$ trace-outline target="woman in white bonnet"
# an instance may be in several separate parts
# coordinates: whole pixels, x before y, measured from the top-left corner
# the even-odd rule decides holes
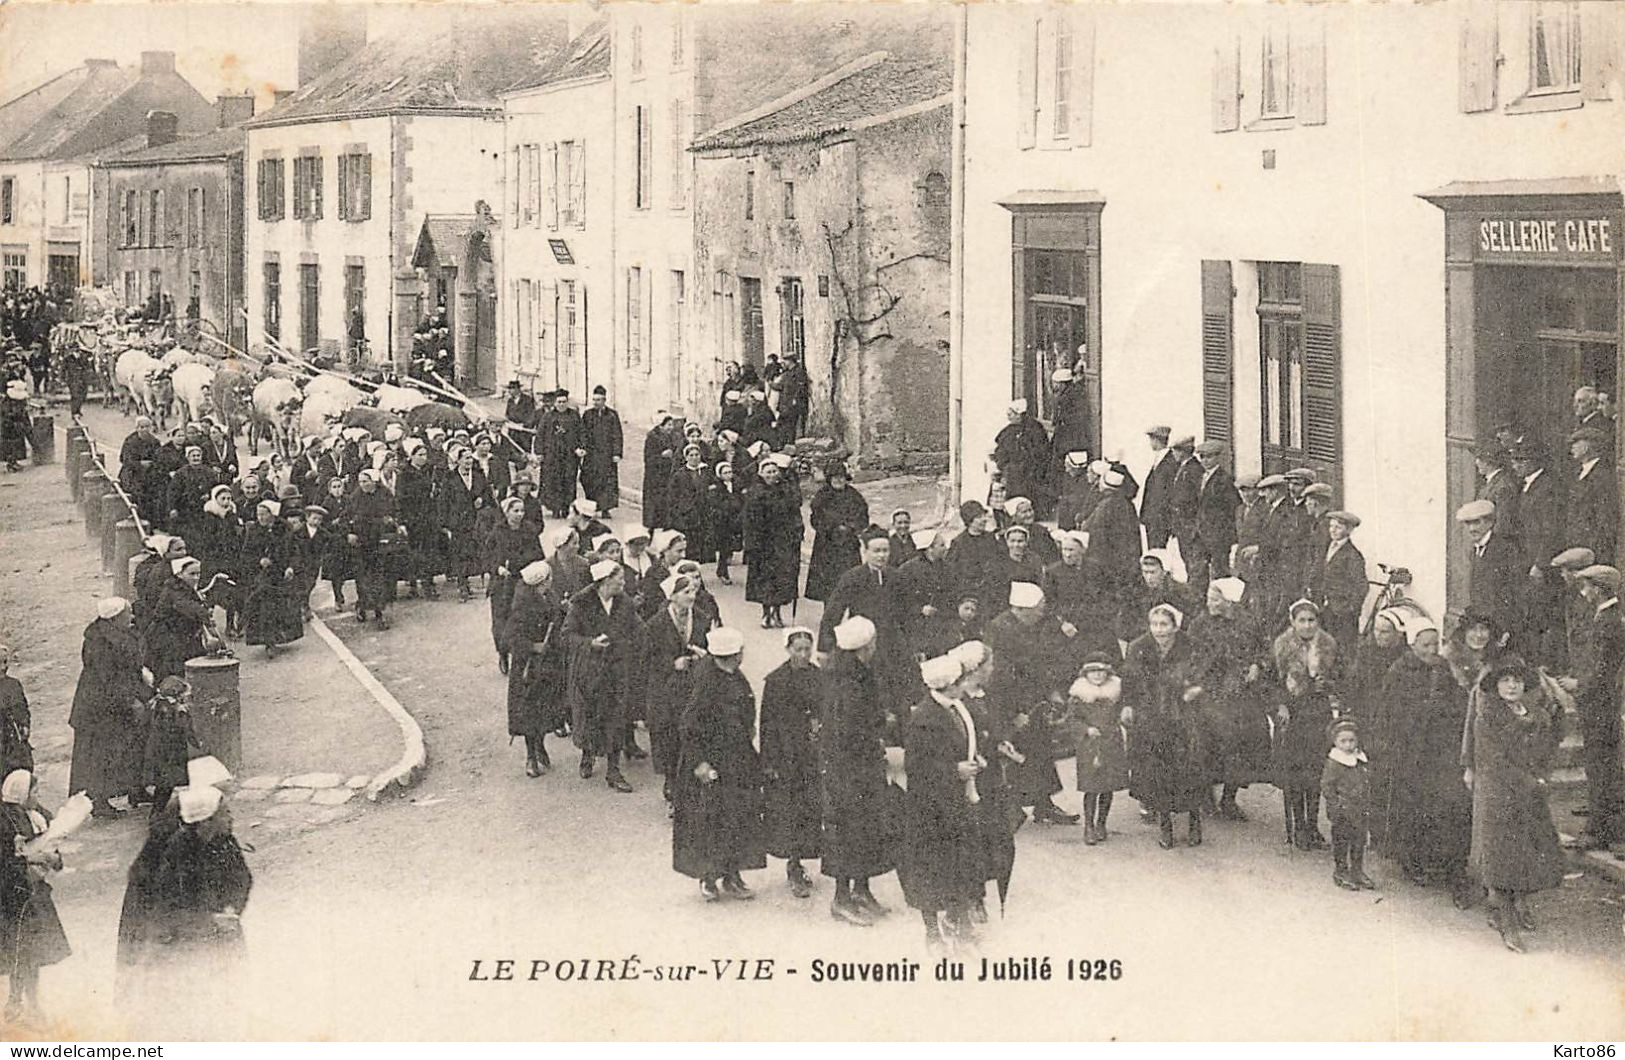
[[[0,970],[10,978],[10,993],[5,1010],[5,1021],[13,1024],[21,1018],[39,1019],[38,990],[41,968],[61,961],[71,953],[47,880],[50,873],[62,870],[62,856],[53,850],[25,851],[25,845],[46,831],[50,816],[40,807],[34,796],[36,783],[31,771],[11,770],[0,785],[0,956]]]

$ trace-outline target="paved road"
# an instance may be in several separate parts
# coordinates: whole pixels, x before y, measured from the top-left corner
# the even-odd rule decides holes
[[[1534,902],[1548,926],[1525,957],[1504,952],[1480,912],[1457,912],[1444,894],[1415,890],[1379,862],[1380,892],[1351,894],[1332,887],[1328,858],[1282,848],[1272,789],[1243,793],[1250,824],[1212,824],[1204,847],[1163,852],[1127,804],[1116,811],[1112,843],[1086,848],[1077,829],[1024,828],[1009,910],[981,951],[988,957],[1121,958],[1123,978],[1107,983],[856,985],[812,982],[813,961],[920,960],[931,977],[917,921],[904,910],[894,877],[879,882],[877,894],[898,912],[873,930],[850,929],[828,917],[829,881],[808,901],[790,897],[776,862],[752,878],[762,897],[752,904],[703,905],[691,882],[671,872],[669,823],[646,764],[631,769],[632,796],[574,776],[572,755],[558,747],[558,771],[531,781],[505,734],[504,681],[495,668],[484,600],[461,605],[451,598],[403,603],[385,634],[338,618],[337,631],[423,724],[432,759],[427,779],[409,798],[284,843],[253,861],[258,883],[246,920],[259,978],[254,1032],[299,1037],[709,1037],[780,1036],[1430,1038],[1619,1039],[1625,1030],[1617,989],[1624,967],[1619,889],[1580,877]],[[646,967],[728,960],[777,960],[771,982],[526,982],[531,960],[618,960],[636,954]],[[46,1000],[62,1011],[105,982],[117,896],[69,923],[77,940],[109,940],[74,968],[46,973]],[[746,673],[757,683],[779,659],[778,634],[757,629],[737,587],[718,590],[726,618],[746,632]],[[470,981],[474,960],[514,959],[518,982]]]

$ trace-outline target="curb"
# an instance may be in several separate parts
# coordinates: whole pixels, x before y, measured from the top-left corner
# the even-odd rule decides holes
[[[1625,884],[1625,855],[1616,855],[1607,850],[1580,850],[1565,845],[1563,851],[1572,868],[1609,879],[1616,883]],[[1565,833],[1559,832],[1560,843],[1567,844],[1573,842],[1575,837]]]
[[[401,756],[394,765],[376,775],[364,790],[367,800],[374,803],[391,786],[403,791],[413,786],[421,779],[427,764],[427,753],[423,733],[419,724],[403,706],[333,632],[319,616],[312,616],[311,626],[337,656],[354,678],[358,681],[399,728],[403,745]]]

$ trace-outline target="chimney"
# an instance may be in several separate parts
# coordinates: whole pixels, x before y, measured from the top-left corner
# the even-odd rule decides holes
[[[273,106],[278,105],[282,103],[294,94],[294,90],[288,89],[282,90],[274,90],[273,95],[274,101]]]
[[[218,127],[223,129],[237,126],[253,117],[255,112],[255,101],[252,92],[238,95],[224,94],[217,98]]]
[[[161,146],[175,142],[178,138],[178,118],[173,112],[154,110],[147,113],[147,144],[148,148]]]
[[[175,53],[170,51],[142,51],[141,56],[141,71],[143,76],[175,73]]]

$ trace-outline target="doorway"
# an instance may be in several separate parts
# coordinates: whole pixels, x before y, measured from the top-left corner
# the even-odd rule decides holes
[[[752,277],[740,277],[742,299],[744,303],[741,314],[743,355],[743,362],[760,368],[764,363],[764,329],[761,279]]]

